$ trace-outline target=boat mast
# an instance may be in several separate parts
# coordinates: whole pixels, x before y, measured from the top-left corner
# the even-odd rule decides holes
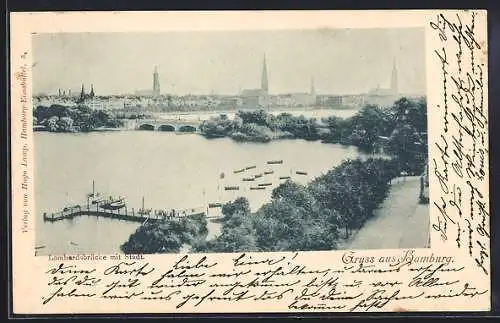
[[[144,205],[144,195],[142,198],[142,210],[144,211],[145,210]]]
[[[95,182],[96,181],[92,180],[92,196],[95,197]]]

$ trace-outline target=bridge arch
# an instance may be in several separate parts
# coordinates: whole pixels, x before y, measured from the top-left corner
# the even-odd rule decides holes
[[[197,131],[197,127],[190,125],[183,125],[179,127],[179,132],[195,132]]]
[[[154,125],[148,124],[143,124],[139,126],[139,130],[143,130],[154,131],[155,129]]]
[[[160,131],[171,132],[175,132],[176,130],[176,128],[172,125],[160,125],[158,129]]]

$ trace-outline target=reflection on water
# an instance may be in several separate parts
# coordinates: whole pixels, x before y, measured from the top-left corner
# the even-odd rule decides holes
[[[108,195],[127,197],[128,208],[140,208],[143,195],[146,208],[161,209],[207,207],[209,203],[226,202],[241,196],[247,196],[254,211],[270,199],[272,188],[284,181],[278,178],[286,175],[304,184],[348,158],[355,158],[362,155],[354,148],[301,140],[276,141],[267,144],[251,143],[237,143],[227,138],[210,140],[195,134],[179,135],[163,132],[122,131],[105,133],[69,134],[35,133],[35,203],[37,220],[36,245],[46,247],[38,250],[39,255],[81,252],[93,252],[110,253],[119,252],[119,247],[140,224],[111,219],[85,216],[53,223],[43,222],[42,214],[53,212],[67,205],[82,204],[92,188],[92,180],[95,180],[95,190]],[[219,224],[209,222],[210,236],[217,234]],[[250,190],[260,183],[272,183],[264,190]],[[234,170],[254,165],[255,169],[235,174]],[[283,164],[267,165],[268,160],[283,160]],[[252,181],[241,180],[257,174],[264,175]],[[226,191],[225,186],[238,186],[240,190]],[[209,215],[213,215],[219,209],[209,209]],[[303,171],[308,175],[297,175],[296,171]],[[272,170],[273,174],[263,174]]]

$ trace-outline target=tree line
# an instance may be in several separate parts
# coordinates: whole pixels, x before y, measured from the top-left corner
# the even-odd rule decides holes
[[[33,118],[34,126],[39,126],[48,131],[53,132],[88,132],[100,127],[113,128],[117,128],[123,126],[123,122],[111,114],[101,110],[94,110],[86,106],[81,105],[73,107],[69,107],[55,104],[48,107],[44,106],[38,106],[33,111]]]
[[[129,238],[125,243],[120,246],[122,252],[127,254],[150,253],[179,253],[184,246],[197,245],[206,239],[208,233],[206,216],[201,215],[192,215],[180,218],[168,218],[160,222],[147,222],[137,229]]]

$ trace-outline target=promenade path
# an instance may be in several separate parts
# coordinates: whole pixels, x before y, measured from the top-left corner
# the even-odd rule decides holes
[[[429,204],[418,204],[418,198],[420,187],[420,181],[418,176],[402,178],[394,179],[388,196],[381,206],[376,212],[374,217],[365,223],[365,225],[346,242],[342,249],[386,249],[409,248],[423,248],[428,247],[430,226],[429,221]]]

